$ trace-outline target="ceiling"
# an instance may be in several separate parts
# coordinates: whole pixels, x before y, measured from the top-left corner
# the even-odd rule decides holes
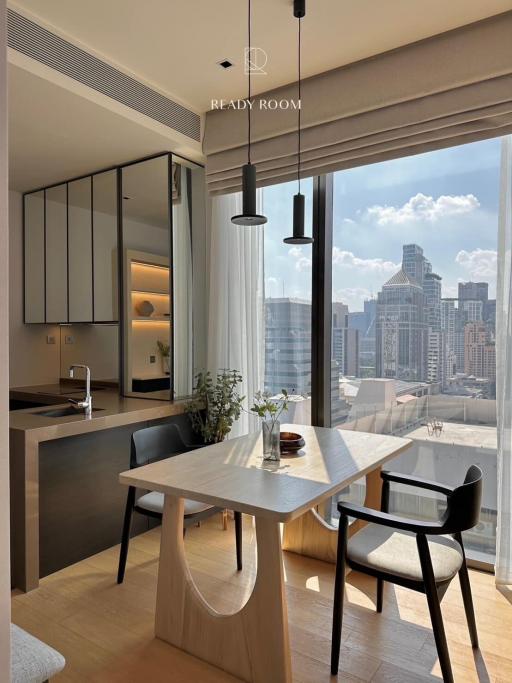
[[[12,7],[20,7],[138,77],[199,112],[211,109],[211,99],[243,97],[246,91],[246,80],[243,74],[242,55],[246,40],[246,20],[247,4],[245,0],[153,0],[146,2],[131,0],[73,0],[18,0]],[[303,22],[303,72],[306,77],[354,61],[511,9],[512,0],[364,0],[310,0],[307,5],[307,14]],[[292,0],[259,0],[253,3],[253,45],[263,48],[268,55],[267,74],[253,78],[256,93],[296,80],[296,22],[292,17]],[[227,72],[216,64],[226,57],[236,65]]]
[[[27,71],[9,64],[9,165],[10,189],[26,191],[61,181],[169,149],[168,138]]]

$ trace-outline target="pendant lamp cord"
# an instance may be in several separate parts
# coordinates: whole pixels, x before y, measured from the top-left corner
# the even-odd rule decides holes
[[[301,167],[301,109],[302,105],[301,98],[301,23],[302,19],[300,16],[298,19],[298,97],[299,101],[298,114],[298,144],[297,167],[298,191],[300,195],[301,185],[300,169]]]
[[[247,148],[248,156],[248,163],[251,164],[251,0],[248,0],[248,51],[246,59],[246,65],[248,72],[248,109],[247,107],[248,115],[248,144]]]

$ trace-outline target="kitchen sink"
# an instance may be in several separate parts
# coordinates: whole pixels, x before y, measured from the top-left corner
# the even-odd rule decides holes
[[[55,418],[69,416],[84,416],[84,410],[73,406],[68,406],[66,407],[53,409],[45,411],[38,411],[33,413],[33,414],[45,417],[51,417]],[[97,408],[92,407],[92,412],[101,411],[105,409]]]

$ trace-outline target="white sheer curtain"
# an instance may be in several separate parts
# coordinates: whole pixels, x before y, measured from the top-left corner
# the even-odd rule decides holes
[[[496,339],[497,361],[497,411],[498,433],[498,491],[497,514],[496,584],[512,584],[512,136],[506,136],[502,142],[501,185],[498,250],[497,307],[497,326]]]
[[[263,388],[264,362],[264,289],[263,226],[244,227],[231,224],[231,216],[242,213],[242,198],[240,193],[212,197],[211,203],[211,224],[209,319],[208,354],[208,368],[213,374],[222,369],[239,370],[243,378],[241,393],[246,397],[245,409],[250,405],[255,392]],[[231,432],[231,436],[237,436],[254,430],[259,426],[256,418],[243,411],[240,419]],[[258,189],[258,212],[261,212],[262,194]]]
[[[192,390],[193,360],[192,333],[192,253],[190,215],[188,205],[189,188],[187,181],[187,174],[185,166],[178,166],[178,171],[181,175],[181,195],[178,202],[173,203],[173,260],[174,312],[172,324],[174,337],[174,355],[175,359],[174,376],[174,389],[176,397],[191,395]]]

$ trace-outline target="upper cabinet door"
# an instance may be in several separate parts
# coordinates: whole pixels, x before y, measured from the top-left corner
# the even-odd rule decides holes
[[[24,318],[26,323],[45,323],[45,233],[44,190],[26,195],[24,200]]]
[[[66,183],[46,190],[45,213],[45,222],[46,228],[45,232],[46,280],[46,323],[52,323],[68,322],[68,298],[67,257],[68,253],[67,236],[67,190]]]
[[[118,321],[118,233],[117,204],[117,172],[114,170],[92,176],[93,190],[93,280],[94,322]]]
[[[94,321],[93,300],[93,268],[92,211],[92,178],[88,177],[68,183],[68,251],[69,273],[69,322],[90,322]]]

